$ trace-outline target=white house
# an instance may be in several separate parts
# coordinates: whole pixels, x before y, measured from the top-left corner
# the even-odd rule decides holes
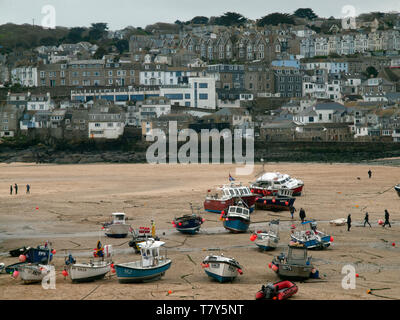
[[[51,93],[46,93],[48,94],[31,94],[28,102],[27,103],[27,110],[30,111],[48,111],[54,108],[54,104],[51,99],[50,94]]]
[[[121,136],[124,132],[125,122],[125,113],[120,107],[111,105],[102,105],[93,107],[89,112],[88,128],[89,138],[98,139],[98,138],[107,139],[116,139]]]
[[[11,80],[12,84],[19,84],[24,87],[37,87],[38,85],[37,78],[37,67],[26,66],[25,67],[21,67],[15,68],[11,70]]]
[[[183,106],[198,108],[216,109],[216,99],[215,78],[209,77],[193,77],[188,79],[189,84],[185,85],[171,85],[161,86],[160,91],[160,96],[164,96],[170,100],[171,105],[177,104]]]

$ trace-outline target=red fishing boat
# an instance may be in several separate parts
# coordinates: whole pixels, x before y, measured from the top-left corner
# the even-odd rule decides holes
[[[260,176],[250,187],[253,193],[259,194],[267,196],[268,195],[272,195],[282,189],[287,189],[292,191],[293,196],[300,196],[302,192],[304,185],[303,181],[291,177],[287,174],[282,174],[278,172],[267,172]]]
[[[249,187],[238,184],[232,183],[228,185],[224,185],[213,192],[209,189],[204,202],[204,209],[209,212],[222,213],[222,211],[227,212],[229,206],[233,206],[242,201],[249,208],[250,212],[254,211],[256,198],[256,195],[252,193]]]

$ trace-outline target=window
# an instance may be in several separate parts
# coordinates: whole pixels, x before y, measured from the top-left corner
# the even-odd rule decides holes
[[[185,94],[185,99],[190,99],[190,94]]]
[[[202,93],[199,94],[199,99],[202,100],[207,100],[208,98],[208,94]]]
[[[208,88],[208,83],[199,83],[199,88]]]

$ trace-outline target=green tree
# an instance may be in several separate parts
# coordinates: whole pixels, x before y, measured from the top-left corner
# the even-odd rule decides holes
[[[96,59],[102,59],[104,55],[106,55],[108,53],[105,48],[101,47],[99,47],[96,51],[93,57]]]
[[[68,34],[66,37],[66,41],[73,43],[79,43],[77,42],[83,41],[82,35],[83,33],[86,29],[81,27],[74,27],[70,29]]]
[[[120,54],[122,54],[124,52],[129,51],[129,42],[127,40],[123,39],[121,40],[119,40],[114,43],[115,47],[117,48]]]
[[[370,66],[366,68],[366,73],[369,79],[370,78],[376,78],[378,74],[378,72],[375,67],[371,66]]]
[[[58,44],[58,40],[56,38],[49,36],[47,37],[41,38],[39,42],[41,44],[39,45],[48,46],[53,46]]]
[[[106,36],[108,28],[107,23],[92,23],[90,28],[89,29],[89,39],[93,41],[96,41],[101,39]]]
[[[311,20],[318,18],[318,17],[311,8],[299,8],[294,12],[294,16],[301,18],[305,18]]]
[[[247,21],[247,18],[246,18],[242,15],[238,13],[232,12],[227,12],[225,13],[219,17],[215,18],[215,23],[216,25],[229,26],[241,25]]]
[[[258,26],[263,27],[266,25],[272,25],[276,26],[280,24],[290,24],[294,25],[296,23],[295,22],[292,16],[288,14],[284,13],[285,14],[279,13],[272,13],[261,18],[257,23]]]
[[[201,16],[197,16],[193,18],[190,22],[193,24],[207,24],[209,22],[209,18],[207,17]]]

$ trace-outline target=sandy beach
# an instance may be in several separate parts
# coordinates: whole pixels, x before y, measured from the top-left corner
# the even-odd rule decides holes
[[[243,234],[231,234],[223,229],[218,214],[204,212],[202,205],[208,189],[228,183],[229,173],[245,185],[255,180],[262,168],[259,164],[250,176],[236,176],[235,165],[160,165],[136,164],[41,165],[22,163],[0,164],[0,262],[9,265],[19,260],[8,255],[8,251],[23,246],[36,246],[50,240],[57,252],[53,261],[57,273],[56,290],[44,290],[40,284],[24,285],[20,279],[13,279],[10,274],[0,274],[0,299],[171,299],[226,299],[253,300],[261,285],[278,280],[276,274],[266,266],[273,258],[288,247],[291,221],[289,212],[255,211],[251,216],[251,230],[256,230],[272,219],[279,218],[281,222],[280,244],[276,251],[260,252],[250,239],[251,232]],[[334,237],[333,245],[326,250],[309,252],[322,278],[299,283],[299,292],[291,299],[400,299],[400,200],[393,187],[400,182],[400,167],[336,164],[277,163],[265,165],[265,171],[278,171],[303,180],[305,184],[303,195],[295,200],[295,208],[305,208],[308,219],[317,219],[319,228]],[[120,284],[114,275],[107,275],[105,279],[85,284],[75,284],[62,276],[65,255],[70,252],[80,261],[88,260],[99,238],[103,244],[112,244],[116,253],[112,259],[116,263],[132,261],[140,259],[128,245],[130,238],[120,239],[105,238],[101,226],[103,222],[108,221],[112,212],[125,212],[132,227],[150,226],[151,219],[156,222],[157,233],[166,244],[172,265],[161,280],[139,284]],[[243,266],[243,274],[232,283],[219,284],[207,277],[200,264],[206,255],[218,252],[236,258]],[[201,214],[206,220],[199,234],[189,236],[178,233],[171,224],[173,218],[190,212],[189,202],[202,207]],[[354,291],[342,289],[342,266],[352,264],[359,275]],[[331,219],[346,218],[350,212],[354,225],[349,233],[346,226],[337,227],[329,224]],[[392,227],[381,228],[376,221],[384,218],[384,209],[389,210]],[[362,226],[365,211],[369,212],[372,228]],[[18,195],[9,195],[9,186],[15,183],[19,185]],[[31,194],[25,194],[25,184],[31,184]],[[381,297],[366,293],[371,289],[384,289],[374,292]],[[372,169],[372,178],[368,179],[368,169]],[[298,211],[295,216],[295,224],[299,224]]]

